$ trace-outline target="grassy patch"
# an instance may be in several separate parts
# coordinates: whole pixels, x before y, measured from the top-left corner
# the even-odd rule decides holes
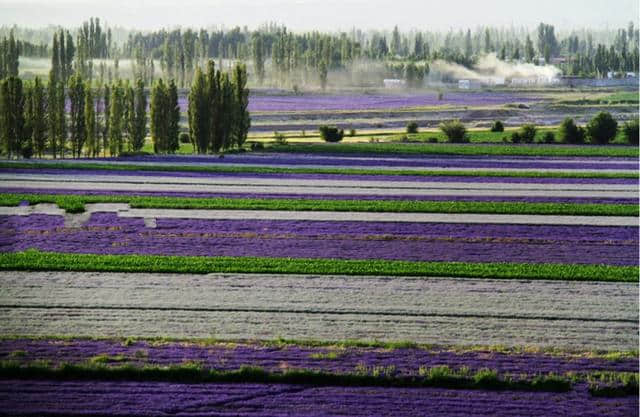
[[[589,383],[589,391],[593,396],[604,397],[617,397],[633,395],[638,395],[639,391],[638,377],[638,373],[620,372],[595,372],[587,375],[587,380]]]
[[[296,199],[214,198],[148,197],[122,196],[99,196],[28,194],[2,194],[1,206],[16,206],[23,201],[28,201],[31,205],[41,203],[53,203],[71,213],[84,212],[86,203],[129,203],[133,208],[235,210],[265,210],[310,211],[363,212],[418,213],[464,213],[497,214],[556,215],[609,216],[639,216],[640,208],[636,205],[556,203],[490,202],[422,201],[380,200],[330,200]]]
[[[166,273],[187,273],[202,274],[218,272],[231,273],[253,273],[386,276],[454,277],[477,278],[569,280],[574,281],[611,281],[638,282],[639,267],[633,266],[586,265],[564,264],[479,263],[445,262],[428,262],[365,260],[238,257],[160,256],[142,255],[109,255],[42,252],[35,250],[28,250],[23,252],[13,253],[0,253],[0,270],[55,271],[149,272]]]
[[[153,165],[131,164],[110,164],[106,162],[89,162],[85,163],[65,162],[24,162],[0,162],[0,169],[64,169],[87,170],[123,171],[191,172],[226,173],[281,174],[312,174],[392,176],[421,176],[426,177],[435,176],[478,177],[508,177],[531,178],[623,178],[634,179],[638,178],[638,174],[632,173],[605,173],[589,171],[565,172],[505,171],[480,170],[476,171],[414,170],[387,170],[362,168],[288,168],[253,166],[217,166],[195,165]],[[300,145],[300,152],[304,152],[303,146],[317,146],[321,148],[316,151],[326,153],[334,150],[326,147],[331,145]],[[406,145],[380,144],[387,146],[404,146]],[[366,143],[353,146],[367,146]],[[342,143],[340,146],[349,146]]]
[[[503,145],[449,144],[410,144],[388,143],[371,143],[351,144],[345,143],[343,144],[277,145],[269,148],[271,151],[286,152],[350,154],[360,153],[373,154],[454,155],[539,156],[575,156],[588,157],[592,156],[613,157],[639,157],[638,147],[626,146],[579,146],[557,145],[515,145],[511,144]]]
[[[118,380],[163,381],[186,383],[263,383],[300,384],[318,386],[371,386],[394,387],[435,387],[457,389],[509,390],[566,392],[571,389],[571,381],[555,376],[541,376],[532,380],[522,379],[512,379],[509,375],[500,377],[496,371],[482,370],[470,375],[462,374],[448,369],[441,369],[432,375],[428,373],[419,378],[396,376],[386,372],[356,372],[343,374],[309,370],[289,370],[282,372],[269,372],[257,367],[243,367],[237,370],[225,371],[206,369],[197,364],[186,364],[171,366],[146,366],[138,367],[129,365],[115,366],[108,366],[92,364],[63,364],[58,367],[44,366],[40,364],[21,364],[11,361],[2,361],[0,365],[0,377],[5,378],[75,380]]]

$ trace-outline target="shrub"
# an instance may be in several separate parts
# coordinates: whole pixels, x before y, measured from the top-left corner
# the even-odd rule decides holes
[[[436,137],[429,137],[428,140],[429,143],[438,143],[438,138]]]
[[[502,122],[500,121],[495,121],[492,125],[490,131],[493,132],[504,132],[504,126]]]
[[[519,143],[522,141],[522,137],[520,132],[518,131],[514,131],[511,136],[511,142],[514,143]]]
[[[441,123],[440,126],[441,131],[447,136],[449,142],[456,143],[463,143],[469,141],[467,135],[465,126],[458,120],[454,120]]]
[[[572,118],[565,118],[560,127],[558,131],[560,141],[571,144],[580,144],[584,142],[585,132],[583,128],[576,125]]]
[[[264,144],[261,142],[250,142],[250,149],[253,151],[261,150],[264,149]]]
[[[593,118],[587,125],[586,130],[589,139],[592,143],[603,144],[607,144],[617,135],[618,122],[607,112],[601,112]]]
[[[544,135],[542,141],[543,142],[548,144],[556,142],[555,141],[555,135],[553,132],[549,131],[547,131]]]
[[[350,128],[349,135],[351,137],[355,137],[356,135],[356,130],[352,128],[351,130]]]
[[[411,122],[407,124],[406,129],[407,133],[410,134],[414,134],[418,133],[418,124],[415,122]]]
[[[624,135],[626,141],[630,144],[635,145],[639,145],[640,123],[640,119],[635,119],[625,123],[622,128]]]
[[[526,124],[520,127],[520,134],[523,142],[527,143],[531,143],[534,141],[537,131],[537,129],[535,125],[531,124]]]
[[[183,144],[187,144],[191,142],[190,140],[190,136],[188,133],[182,132],[184,133],[180,133],[179,138],[179,142]]]
[[[319,130],[322,138],[326,142],[340,142],[343,138],[344,134],[344,130],[341,130],[334,126],[329,126],[323,125],[325,126],[320,126]]]
[[[277,145],[286,145],[287,143],[286,139],[284,134],[280,133],[277,131],[275,131],[274,134],[274,140]]]

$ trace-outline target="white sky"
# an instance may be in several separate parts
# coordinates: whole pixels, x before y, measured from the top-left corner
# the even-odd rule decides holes
[[[75,27],[91,16],[97,16],[112,26],[141,29],[181,26],[206,27],[213,25],[229,27],[238,25],[253,28],[270,21],[285,24],[292,29],[348,30],[353,27],[368,29],[388,29],[397,24],[404,29],[416,28],[442,30],[490,25],[506,26],[515,25],[535,26],[541,21],[556,25],[558,31],[587,27],[598,28],[610,28],[625,27],[629,21],[639,22],[639,0],[396,0],[0,0],[0,25],[16,24],[31,27],[42,27],[50,24]]]

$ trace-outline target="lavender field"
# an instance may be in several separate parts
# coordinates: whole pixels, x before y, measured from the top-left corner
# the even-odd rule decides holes
[[[98,170],[90,160],[72,162],[63,168],[44,162],[31,167],[4,165],[1,169],[0,258],[12,265],[0,271],[0,415],[85,415],[88,408],[96,415],[435,415],[570,415],[637,416],[638,213],[615,211],[638,205],[637,164],[632,158],[576,157],[426,156],[257,153],[224,157],[136,157],[112,159]],[[480,377],[485,371],[503,384],[549,378],[565,381],[562,390],[515,385],[500,389]],[[407,387],[437,372],[451,372],[476,387],[436,385]],[[525,214],[539,204],[558,204],[561,209],[584,210],[600,206],[610,214]],[[503,212],[457,211],[460,204],[517,204]],[[451,204],[448,211],[412,210],[412,204]],[[309,379],[286,380],[294,371],[330,379],[322,384]],[[358,204],[358,211],[321,209],[323,204]],[[210,260],[235,263],[233,271],[198,264]],[[407,204],[390,212],[371,210],[374,204]],[[407,272],[416,265],[428,265],[435,273]],[[206,206],[218,197],[226,199],[224,209]],[[227,380],[194,381],[209,372]],[[263,273],[254,269],[263,262],[276,266]],[[313,266],[327,261],[334,273]],[[11,255],[25,256],[27,264],[15,263]],[[111,170],[138,163],[143,169]],[[287,168],[305,168],[311,172],[292,172]],[[269,379],[256,381],[250,371]],[[161,260],[164,269],[150,274]],[[425,175],[430,170],[442,170],[441,175]],[[534,276],[529,268],[547,271]]]

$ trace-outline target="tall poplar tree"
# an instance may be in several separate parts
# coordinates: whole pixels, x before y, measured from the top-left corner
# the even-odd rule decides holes
[[[144,83],[142,79],[137,79],[134,96],[135,100],[135,104],[133,124],[132,141],[132,151],[137,152],[143,148],[146,135],[146,131],[147,117],[146,113],[147,101],[146,95],[144,91]]]
[[[194,80],[189,94],[188,115],[191,141],[197,153],[202,154],[207,153],[209,146],[209,130],[210,126],[208,101],[205,76],[198,66],[195,72]]]
[[[123,118],[124,114],[124,88],[120,80],[112,86],[110,101],[109,120],[109,148],[111,156],[117,156],[121,154],[123,150],[123,138],[124,122]]]
[[[85,100],[85,84],[81,75],[77,73],[69,79],[69,99],[70,103],[69,122],[69,131],[73,158],[80,158],[82,151],[86,139]]]
[[[91,157],[97,157],[99,150],[99,139],[97,135],[97,128],[94,96],[90,85],[87,85],[85,89],[85,97],[84,102],[85,106],[84,113],[86,134],[85,132],[87,147],[87,154]]]
[[[32,120],[31,121],[31,133],[34,150],[38,157],[43,157],[46,147],[47,121],[47,107],[44,87],[39,77],[36,77],[33,85],[31,97]]]
[[[67,141],[67,127],[66,112],[65,89],[65,85],[60,81],[56,83],[55,103],[56,122],[57,142],[56,146],[59,152],[61,158],[65,157]]]
[[[177,87],[174,80],[170,80],[168,91],[167,114],[169,115],[168,134],[167,140],[168,146],[168,152],[175,153],[179,148],[179,136],[180,130],[179,126],[180,116],[180,110],[178,100],[178,94]]]
[[[151,91],[150,120],[151,135],[154,146],[154,153],[168,153],[168,148],[167,138],[168,136],[168,124],[169,116],[166,111],[168,99],[168,89],[161,78],[156,81]]]
[[[232,129],[233,133],[234,144],[241,148],[246,140],[251,123],[251,122],[248,110],[249,95],[249,91],[246,87],[247,81],[247,75],[246,66],[242,64],[237,64],[234,68],[232,81],[234,93],[234,115],[233,119],[234,123]]]
[[[107,152],[109,148],[109,141],[110,119],[110,109],[111,93],[111,89],[109,85],[105,84],[104,88],[104,92],[102,105],[102,109],[103,117],[102,115],[103,123],[103,128],[101,133],[103,141],[103,153],[105,157]]]
[[[17,157],[21,154],[24,136],[25,123],[24,116],[24,108],[25,102],[24,98],[22,81],[18,77],[10,76],[0,82],[0,141],[9,159],[14,155]]]

